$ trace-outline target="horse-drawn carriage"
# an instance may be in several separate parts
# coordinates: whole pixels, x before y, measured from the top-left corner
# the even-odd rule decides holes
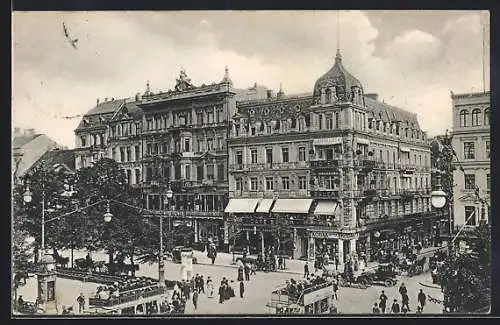
[[[139,270],[139,264],[128,264],[123,261],[123,258],[118,258],[111,264],[104,261],[96,261],[92,260],[88,255],[86,258],[79,258],[74,260],[74,265],[76,270],[83,270],[87,271],[90,270],[96,273],[105,273],[111,275],[128,275],[135,276],[135,272]]]

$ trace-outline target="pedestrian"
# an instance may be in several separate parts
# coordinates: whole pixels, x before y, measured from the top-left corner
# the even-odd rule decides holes
[[[381,313],[379,308],[377,302],[375,302],[373,307],[372,309],[372,313],[375,314],[379,314]]]
[[[418,295],[418,301],[422,310],[425,306],[426,302],[426,296],[423,292],[423,289],[420,289],[420,291]]]
[[[309,269],[308,262],[306,262],[304,266],[304,278],[307,278],[309,275]]]
[[[200,281],[199,274],[196,274],[194,278],[194,286],[193,291],[195,291],[199,292],[200,286]]]
[[[400,307],[396,299],[394,299],[391,309],[392,314],[399,314],[400,310]]]
[[[283,257],[281,254],[278,259],[279,269],[281,270],[285,269],[283,267]]]
[[[384,292],[384,290],[383,289],[379,298],[379,305],[382,314],[385,314],[387,299],[388,299]]]
[[[411,311],[409,305],[409,298],[408,294],[404,293],[403,295],[402,293],[402,302],[401,307],[404,308],[406,307],[408,311]]]
[[[210,277],[209,275],[207,278],[207,283],[206,281],[207,287],[207,293],[209,298],[212,298],[213,296],[214,291],[213,282]]]
[[[205,293],[205,281],[203,277],[203,275],[201,275],[200,278],[200,292]]]
[[[84,297],[83,293],[79,293],[81,294],[77,297],[77,301],[79,306],[79,313],[82,313],[84,311],[85,303],[85,295]]]
[[[198,291],[194,291],[193,294],[192,299],[195,310],[197,309],[198,297]]]
[[[257,268],[256,264],[252,263],[250,265],[250,275],[256,275],[256,268]]]
[[[338,297],[337,292],[339,288],[338,287],[338,279],[334,279],[333,282],[333,288],[335,299],[338,300]]]
[[[246,263],[245,261],[244,266],[244,268],[245,280],[248,281],[250,280],[250,266],[247,261]]]
[[[335,269],[338,270],[339,264],[339,260],[337,255],[335,258]]]
[[[402,283],[399,289],[399,293],[400,293],[402,297],[404,295],[402,294],[407,294],[407,288],[406,288],[404,283]]]
[[[222,281],[221,284],[219,288],[219,303],[222,304],[224,302],[225,298],[225,289],[224,287],[225,285]]]
[[[244,290],[244,282],[242,281],[240,281],[240,298],[243,298]]]
[[[243,278],[244,269],[241,265],[238,269],[237,281],[243,281],[244,277]]]
[[[18,307],[22,307],[24,304],[23,296],[21,294],[18,299]]]

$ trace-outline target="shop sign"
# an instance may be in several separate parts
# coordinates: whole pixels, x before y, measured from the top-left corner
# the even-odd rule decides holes
[[[323,231],[311,231],[311,237],[316,238],[340,239],[346,240],[351,239],[357,239],[359,236],[359,234],[347,233],[349,234],[341,233],[335,233]]]

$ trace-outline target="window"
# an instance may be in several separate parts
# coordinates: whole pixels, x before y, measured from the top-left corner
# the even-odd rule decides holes
[[[212,138],[208,138],[210,139],[207,139],[207,150],[209,151],[213,151],[214,149],[214,142]]]
[[[217,172],[218,180],[223,181],[225,178],[225,168],[224,164],[219,164],[217,167]]]
[[[474,206],[466,206],[464,207],[465,213],[465,224],[469,226],[475,226],[476,224],[476,210]]]
[[[266,127],[266,132],[267,134],[271,134],[272,133],[272,129],[270,124],[267,124]]]
[[[140,148],[138,145],[136,146],[135,147],[135,161],[139,161],[141,159]]]
[[[81,143],[81,147],[86,147],[87,145],[86,138],[85,136],[81,136],[80,139]]]
[[[460,127],[466,127],[467,125],[468,114],[469,114],[467,110],[464,110],[460,111]]]
[[[298,156],[298,161],[305,161],[306,159],[306,148],[304,147],[299,147]]]
[[[482,123],[486,126],[490,125],[491,119],[490,108],[487,108],[484,112],[484,123]]]
[[[112,150],[112,159],[116,161],[116,148],[112,148],[111,152]]]
[[[257,188],[258,181],[257,177],[252,177],[250,182],[251,186],[250,190],[253,191],[257,191],[258,187]]]
[[[329,129],[333,129],[333,121],[332,114],[327,114],[326,117],[326,128]]]
[[[242,165],[243,161],[243,158],[242,151],[237,151],[236,154],[236,164],[241,165]]]
[[[486,141],[485,142],[485,147],[486,157],[489,158],[490,158],[490,141],[488,140]]]
[[[297,120],[296,118],[292,118],[291,121],[291,128],[296,128],[297,126]]]
[[[299,189],[303,190],[307,189],[307,187],[306,176],[299,176]]]
[[[289,177],[282,177],[282,189],[284,190],[288,190],[289,188]]]
[[[197,179],[198,181],[202,181],[204,177],[203,178],[204,174],[204,169],[203,165],[198,165],[197,168]]]
[[[126,171],[127,183],[130,184],[132,183],[132,179],[131,170],[127,169]]]
[[[266,177],[266,190],[273,190],[274,188],[274,178],[272,177]]]
[[[203,124],[203,113],[202,111],[198,111],[196,115],[197,115],[197,124]]]
[[[214,115],[213,111],[207,111],[207,115],[208,121],[209,124],[214,123]]]
[[[186,152],[190,152],[190,139],[186,138],[184,141],[184,151]]]
[[[331,95],[331,91],[330,89],[326,89],[325,94],[325,103],[331,103],[332,96]]]
[[[251,127],[251,134],[253,137],[256,133],[256,128],[255,127]]]
[[[125,161],[125,151],[123,147],[120,147],[120,161],[123,162]]]
[[[213,164],[209,164],[208,166],[207,164],[207,179],[212,180],[214,179],[214,171],[215,169]]]
[[[242,191],[242,179],[240,178],[238,178],[235,180],[236,184],[236,190],[238,191]]]
[[[323,127],[323,117],[321,113],[319,116],[319,129],[322,129]]]
[[[152,177],[152,173],[153,175],[152,170],[153,172],[152,168],[153,167],[147,167],[146,170],[146,181],[151,181]]]
[[[282,148],[282,162],[289,162],[289,155],[288,148]]]
[[[272,164],[273,162],[273,149],[271,148],[266,148],[266,161],[268,164]]]
[[[223,137],[219,136],[218,138],[217,136],[217,146],[218,150],[224,150],[224,144]]]
[[[186,180],[190,180],[191,178],[191,172],[190,165],[185,165],[185,178]]]
[[[464,159],[475,159],[475,146],[474,142],[464,142],[463,147],[464,145]]]
[[[466,174],[464,175],[465,183],[465,189],[468,190],[474,190],[475,188],[475,175],[473,174]]]
[[[132,161],[132,153],[131,148],[132,147],[128,146],[126,148],[126,161]]]
[[[140,184],[141,182],[141,171],[140,169],[136,169],[135,172],[135,184]]]
[[[479,116],[481,112],[481,110],[479,109],[474,109],[472,112],[472,126],[479,126],[480,124],[479,120]]]
[[[147,153],[148,155],[152,155],[152,148],[153,148],[152,144],[147,144]]]
[[[489,172],[487,175],[486,173],[486,189],[490,190],[491,188],[491,180]]]
[[[180,165],[175,165],[174,170],[174,176],[175,180],[180,180],[181,178],[181,165],[179,164]]]
[[[335,180],[334,176],[330,176],[332,175],[324,177],[324,185],[326,189],[335,189],[336,187]]]
[[[162,174],[163,172],[163,178],[167,180],[171,179],[170,178],[170,167],[164,166],[163,169]]]
[[[256,149],[252,149],[251,152],[251,162],[252,164],[256,164],[257,162],[257,151]]]

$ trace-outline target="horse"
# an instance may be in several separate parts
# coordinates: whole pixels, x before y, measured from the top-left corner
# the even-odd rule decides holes
[[[83,258],[79,258],[74,260],[74,263],[77,269],[86,270],[93,267],[94,263],[92,260],[90,260]]]
[[[57,253],[53,254],[52,255],[55,261],[56,265],[58,265],[62,267],[66,268],[69,262],[69,257],[63,257],[61,256]]]

